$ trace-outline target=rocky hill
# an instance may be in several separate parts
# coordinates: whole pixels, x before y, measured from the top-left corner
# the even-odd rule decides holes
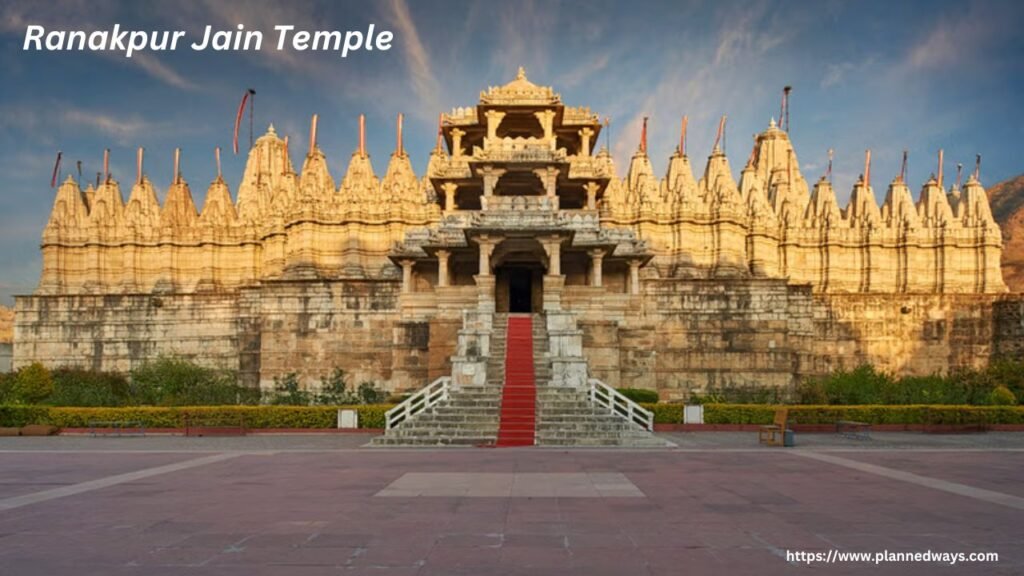
[[[1005,245],[1002,262],[1004,279],[1012,292],[1024,292],[1024,174],[997,184],[987,189],[993,213],[1002,230]]]
[[[13,335],[14,310],[0,305],[0,343],[12,343]]]

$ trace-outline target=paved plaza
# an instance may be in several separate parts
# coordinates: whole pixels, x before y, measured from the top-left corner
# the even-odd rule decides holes
[[[877,432],[871,440],[857,441],[826,434],[801,434],[794,449],[758,448],[755,433],[664,433],[678,447],[658,450],[548,449],[369,449],[367,435],[257,435],[237,438],[113,437],[0,438],[0,575],[136,575],[587,574],[670,575],[693,574],[1024,574],[1020,519],[1024,513],[1024,434],[933,435]],[[999,562],[959,562],[952,566],[931,562],[801,562],[792,553],[884,552],[999,553]]]

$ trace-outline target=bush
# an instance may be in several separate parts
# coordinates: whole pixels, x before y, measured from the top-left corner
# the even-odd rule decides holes
[[[41,402],[53,393],[54,386],[52,377],[48,369],[40,363],[36,362],[17,371],[13,380],[13,385],[10,391],[11,398],[15,403],[34,404]]]
[[[1024,407],[948,405],[870,405],[848,406],[796,405],[791,406],[710,404],[705,406],[704,421],[710,424],[771,424],[776,409],[783,407],[788,409],[789,422],[800,424],[833,424],[838,420],[851,420],[877,424],[1024,424]]]
[[[641,403],[642,407],[653,412],[654,416],[654,422],[657,424],[674,424],[683,423],[683,419],[684,405],[680,404],[654,403]]]
[[[779,403],[783,401],[786,395],[783,389],[772,387],[764,387],[753,385],[741,386],[725,385],[723,386],[710,386],[705,393],[691,393],[687,401],[688,404],[695,405],[718,403],[753,404]]]
[[[1017,397],[1005,386],[999,385],[990,392],[987,404],[995,406],[1013,406],[1017,404]]]
[[[639,403],[657,403],[659,400],[659,396],[656,390],[633,388],[616,388],[617,391],[632,401]]]
[[[357,410],[360,428],[384,428],[384,414],[392,405],[322,406],[203,406],[181,407],[118,407],[114,408],[21,406],[0,406],[0,427],[33,424],[49,424],[64,428],[84,428],[95,422],[140,422],[148,428],[180,428],[185,426],[187,420],[204,425],[236,425],[244,421],[246,427],[253,429],[274,428],[336,428],[337,410],[341,408]]]
[[[130,392],[134,404],[162,406],[219,405],[258,402],[258,391],[238,385],[237,376],[233,371],[208,368],[183,359],[163,356],[143,364],[131,372]]]
[[[128,380],[123,374],[111,372],[101,372],[76,368],[60,368],[52,372],[54,384],[53,393],[45,400],[46,404],[57,406],[123,406],[132,404],[131,390]]]

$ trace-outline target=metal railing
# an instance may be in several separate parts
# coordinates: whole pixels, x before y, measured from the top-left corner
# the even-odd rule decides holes
[[[613,388],[599,380],[591,378],[589,382],[590,388],[589,394],[592,401],[607,409],[612,414],[622,417],[632,424],[646,431],[653,431],[654,421],[654,413],[645,409]]]
[[[431,408],[449,397],[451,378],[446,376],[437,379],[385,413],[385,429],[389,430],[399,425],[419,413]]]

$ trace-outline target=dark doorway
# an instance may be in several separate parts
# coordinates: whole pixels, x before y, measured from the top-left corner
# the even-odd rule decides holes
[[[509,312],[514,313],[532,313],[532,270],[528,268],[508,267],[509,293]]]

